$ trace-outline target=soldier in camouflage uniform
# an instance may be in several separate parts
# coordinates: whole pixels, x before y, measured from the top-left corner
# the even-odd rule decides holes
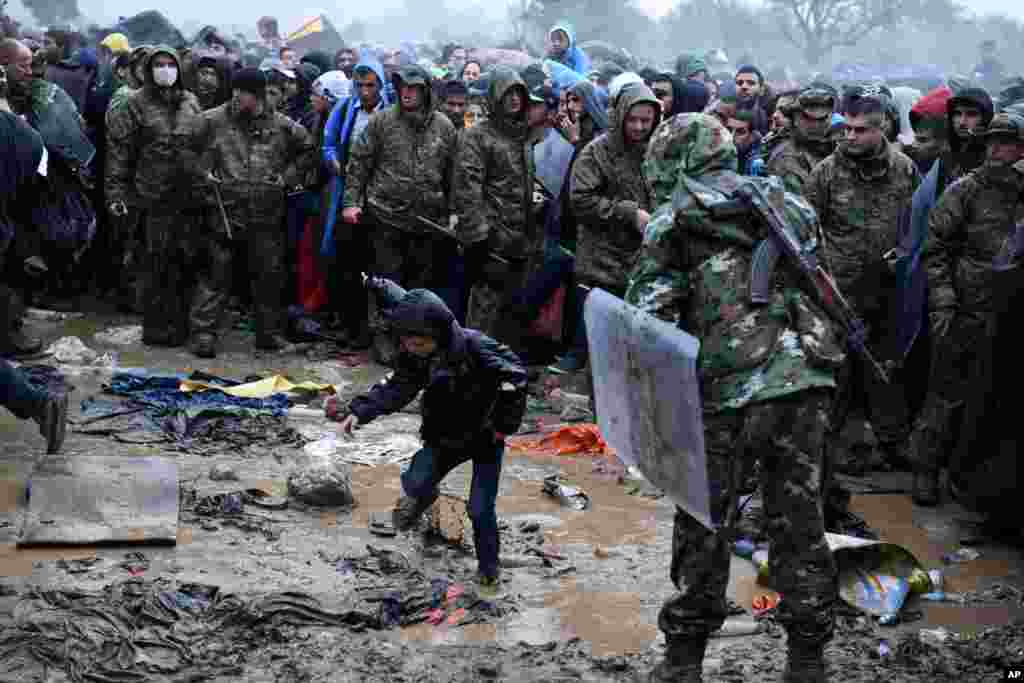
[[[143,212],[148,267],[142,340],[148,344],[176,346],[184,343],[188,336],[185,280],[191,266],[186,251],[192,224],[202,219],[202,200],[195,191],[198,160],[190,137],[200,110],[197,99],[184,88],[178,55],[171,47],[158,47],[150,51],[145,61],[145,85],[130,95],[123,105],[112,109],[107,120],[108,154],[106,173],[106,196],[110,214],[123,219],[131,209]],[[158,68],[162,80],[155,80]]]
[[[1014,234],[1016,224],[1024,219],[1024,120],[1012,112],[995,115],[982,137],[987,143],[987,158],[983,165],[948,188],[929,215],[929,234],[922,258],[928,277],[931,332],[933,336],[933,370],[923,411],[914,431],[911,451],[915,468],[914,498],[919,504],[934,505],[939,501],[938,471],[953,447],[962,421],[963,404],[971,374],[977,362],[976,353],[978,340],[983,339],[992,309],[992,290],[990,275],[993,261],[1006,239]]]
[[[527,117],[528,93],[524,82],[513,70],[502,67],[492,71],[487,94],[488,119],[461,132],[452,181],[453,207],[458,219],[457,231],[460,242],[464,245],[468,280],[473,283],[466,324],[517,350],[521,350],[523,330],[528,322],[521,295],[530,273],[540,265],[543,252],[543,231],[533,218],[532,199],[535,173]],[[501,263],[491,258],[491,252],[508,262]]]
[[[347,165],[343,219],[368,235],[373,255],[371,271],[374,275],[392,280],[407,288],[421,288],[440,292],[448,274],[437,270],[440,265],[451,261],[456,244],[417,219],[423,218],[442,226],[448,226],[449,181],[455,153],[457,134],[450,120],[443,114],[434,110],[429,75],[421,66],[403,66],[392,78],[399,101],[390,108],[372,117],[364,130],[352,144]],[[390,338],[374,314],[371,327],[378,333],[373,345],[379,360],[388,361],[396,353]],[[448,305],[454,309],[457,303],[449,300]]]
[[[286,190],[307,185],[315,164],[315,142],[304,128],[268,106],[266,99],[266,75],[257,69],[247,68],[236,73],[232,81],[234,91],[232,101],[202,114],[195,138],[205,151],[204,168],[210,171],[208,180],[219,184],[230,229],[230,237],[240,242],[247,255],[255,309],[256,347],[265,350],[278,350],[287,343],[281,335],[283,326],[282,299],[285,283],[283,225]],[[190,347],[199,357],[212,357],[216,354],[217,337],[230,290],[231,254],[228,232],[218,208],[208,216],[213,226],[197,249],[201,251],[199,281],[190,317],[193,336]]]
[[[664,604],[658,622],[667,639],[666,659],[652,672],[652,682],[699,683],[707,637],[724,623],[732,534],[727,524],[737,504],[737,480],[759,458],[768,533],[772,541],[770,570],[774,587],[783,595],[777,614],[789,633],[786,682],[826,681],[822,649],[832,636],[837,593],[835,564],[825,540],[821,503],[823,448],[835,371],[846,358],[831,321],[797,285],[790,269],[780,264],[770,304],[755,307],[748,299],[753,250],[767,235],[762,223],[749,211],[715,212],[715,205],[727,205],[740,184],[760,184],[779,189],[789,228],[808,245],[819,230],[813,209],[797,195],[782,192],[779,180],[742,177],[737,174],[737,154],[728,132],[713,116],[683,113],[659,125],[650,142],[643,170],[659,205],[648,225],[627,292],[628,302],[695,335],[702,342],[698,358],[713,516],[720,529],[713,533],[680,509],[676,514],[670,577],[681,592]]]
[[[830,118],[837,104],[835,91],[831,87],[821,84],[813,84],[802,90],[793,109],[793,123],[790,137],[774,149],[766,165],[765,175],[780,177],[787,191],[802,194],[813,168],[835,150],[829,136]]]
[[[815,167],[804,190],[805,196],[818,214],[824,235],[823,256],[841,291],[849,295],[866,290],[877,291],[884,285],[877,281],[884,255],[899,245],[901,218],[909,214],[912,197],[920,182],[915,164],[886,139],[884,131],[887,96],[861,87],[844,98],[842,110],[846,119],[845,137],[835,152]],[[887,384],[870,365],[855,359],[850,371],[846,405],[863,409],[871,421],[884,455],[891,464],[903,464],[909,431],[907,402],[901,377],[895,373]],[[868,342],[877,357],[887,360],[879,347],[891,330],[887,329],[889,306],[881,304],[868,321],[874,323]],[[871,298],[887,301],[892,292]],[[869,312],[858,306],[862,315]]]

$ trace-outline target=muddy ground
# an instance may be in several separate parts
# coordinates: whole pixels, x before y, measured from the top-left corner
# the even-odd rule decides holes
[[[502,526],[502,555],[517,565],[504,571],[507,614],[470,624],[420,624],[391,629],[279,624],[209,634],[216,647],[166,680],[266,681],[642,681],[664,647],[656,625],[659,606],[672,592],[668,572],[673,506],[620,479],[621,472],[606,458],[528,454],[511,450],[506,454],[498,510]],[[182,512],[176,545],[19,549],[15,544],[25,483],[44,444],[33,426],[5,414],[0,419],[0,630],[32,607],[30,590],[100,591],[125,582],[151,582],[170,587],[199,582],[249,601],[282,591],[299,591],[332,606],[358,604],[367,579],[343,559],[367,557],[367,546],[400,552],[423,583],[439,577],[471,587],[476,565],[472,553],[414,533],[382,539],[368,532],[371,515],[389,510],[399,493],[399,465],[353,467],[354,509],[324,509],[292,504],[286,510],[255,510],[265,518],[247,528]],[[911,549],[926,567],[944,569],[947,592],[973,592],[978,599],[969,604],[911,602],[906,609],[919,618],[890,627],[856,615],[842,619],[828,653],[834,681],[1000,681],[1003,667],[1024,664],[1024,607],[1020,602],[1024,565],[1019,550],[992,543],[975,546],[981,558],[946,567],[941,556],[958,548],[974,517],[953,503],[931,511],[914,507],[906,494],[856,495],[852,506],[886,539]],[[117,351],[119,365],[172,374],[196,369],[231,378],[274,373],[335,383],[348,393],[383,375],[384,369],[371,364],[349,367],[325,347],[288,354],[253,353],[250,334],[234,330],[216,361],[198,361],[182,350],[105,346],[93,340],[94,332],[139,321],[100,309],[83,320],[31,323],[34,332],[49,341],[73,334],[98,351]],[[65,450],[73,454],[170,456],[176,460],[183,486],[202,495],[256,487],[281,496],[300,447],[258,444],[212,455],[116,441],[70,432]],[[715,638],[704,665],[706,681],[779,681],[785,656],[785,635],[768,620],[760,634]],[[0,681],[64,681],[78,675],[58,657],[47,665],[31,657],[11,658],[0,635]],[[734,557],[728,596],[747,612],[731,618],[726,629],[742,631],[750,624],[753,597],[766,593],[749,561]],[[542,479],[558,471],[589,494],[591,508],[581,512],[568,510],[541,493]],[[416,436],[418,417],[407,412],[380,421],[371,434]],[[98,394],[109,373],[88,371],[75,376],[74,413],[84,398]],[[468,465],[458,468],[444,484],[447,493],[465,496],[471,471]],[[897,489],[909,487],[909,474],[872,475],[864,482]],[[240,481],[211,481],[207,473],[215,463],[233,466]],[[331,424],[309,418],[293,421],[300,433],[333,428]],[[920,631],[943,628],[952,633],[945,643],[923,642]],[[122,563],[131,552],[142,552],[148,565],[129,572]],[[230,667],[210,667],[212,651]],[[165,680],[154,673],[121,680]],[[540,530],[523,533],[520,527],[531,522]],[[544,563],[535,549],[549,554]]]

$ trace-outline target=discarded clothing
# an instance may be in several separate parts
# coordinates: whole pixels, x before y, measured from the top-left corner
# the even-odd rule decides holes
[[[521,438],[513,439],[510,445],[513,449],[534,453],[553,453],[557,455],[606,455],[612,452],[608,445],[601,436],[598,426],[594,424],[578,424],[562,426],[556,431],[538,440]]]

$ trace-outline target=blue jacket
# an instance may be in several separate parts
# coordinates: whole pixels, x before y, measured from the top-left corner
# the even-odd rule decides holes
[[[332,162],[338,161],[343,170],[346,166],[355,118],[362,106],[356,91],[350,97],[339,101],[332,110],[325,127],[322,157],[325,166],[333,166]],[[329,184],[329,198],[320,253],[325,256],[335,256],[334,226],[337,218],[337,212],[344,196],[345,188],[344,176],[332,175]],[[384,71],[380,61],[365,51],[355,69],[370,68],[376,74],[382,85],[385,85]],[[387,91],[382,86],[381,91],[382,106],[387,106],[390,102]]]
[[[554,31],[561,31],[565,32],[569,39],[569,46],[563,54],[557,60],[579,74],[584,77],[591,71],[591,61],[584,51],[577,47],[576,42],[576,35],[572,25],[567,22],[559,22],[552,27],[548,33],[549,37]]]

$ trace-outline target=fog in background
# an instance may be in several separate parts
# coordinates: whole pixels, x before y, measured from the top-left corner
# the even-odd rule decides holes
[[[839,62],[939,64],[953,73],[967,73],[978,60],[978,44],[986,38],[998,41],[998,57],[1015,73],[1017,64],[1024,64],[1024,3],[1007,0],[892,0],[892,6],[913,7],[883,22],[853,46],[836,45],[826,38],[816,50],[805,41],[787,39],[778,21],[787,14],[778,5],[802,0],[440,0],[377,0],[328,6],[271,0],[212,2],[205,0],[174,0],[162,5],[151,0],[10,0],[8,12],[27,26],[36,24],[23,2],[64,4],[77,2],[84,24],[112,25],[119,16],[130,16],[146,9],[159,9],[189,37],[206,24],[216,25],[230,35],[241,33],[256,39],[255,20],[262,15],[276,16],[283,36],[299,27],[304,20],[324,13],[349,42],[368,41],[396,47],[400,41],[460,42],[472,46],[518,45],[541,51],[545,29],[564,17],[574,22],[581,41],[601,39],[629,50],[643,62],[668,67],[681,52],[724,48],[731,60],[750,54],[763,69],[788,66],[799,72],[825,70]]]

